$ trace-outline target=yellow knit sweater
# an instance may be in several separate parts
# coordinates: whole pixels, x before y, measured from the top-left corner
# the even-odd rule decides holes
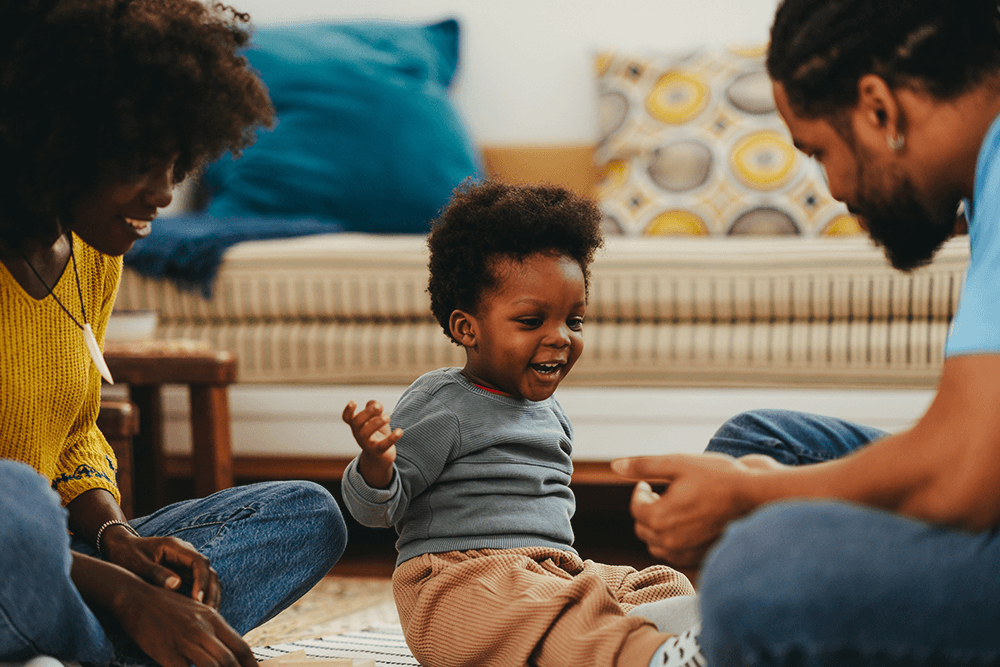
[[[100,402],[101,378],[89,355],[81,331],[50,295],[37,301],[23,290],[4,265],[0,263],[0,442],[0,457],[15,459],[30,465],[48,478],[65,505],[85,491],[95,488],[107,489],[120,501],[116,480],[117,463],[112,450],[96,425]],[[122,260],[103,255],[72,235],[73,245],[87,317],[102,348],[107,324],[120,280]],[[73,265],[70,261],[53,292],[79,322],[83,322]]]

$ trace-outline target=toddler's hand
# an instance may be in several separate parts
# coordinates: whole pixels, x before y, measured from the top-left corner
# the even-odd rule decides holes
[[[349,402],[343,412],[343,419],[351,428],[354,437],[362,451],[358,465],[359,470],[368,485],[374,488],[387,488],[392,480],[393,466],[396,454],[395,444],[403,434],[403,429],[390,430],[390,419],[383,414],[383,407],[378,401],[370,400],[363,409],[355,413],[357,406],[353,400]]]

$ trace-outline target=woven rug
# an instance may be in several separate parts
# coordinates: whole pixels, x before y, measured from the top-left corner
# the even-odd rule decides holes
[[[335,658],[374,659],[378,667],[418,666],[404,641],[391,591],[391,581],[383,578],[339,577],[326,577],[297,602],[270,621],[246,635],[244,639],[252,648],[259,661],[303,650],[312,658]]]
[[[374,660],[377,667],[419,667],[419,663],[414,658],[406,645],[400,625],[397,621],[393,623],[375,623],[364,629],[313,639],[306,639],[264,647],[254,648],[254,653],[259,661],[303,650],[310,658],[346,658]]]
[[[361,629],[375,623],[387,623],[398,622],[391,590],[391,581],[381,578],[328,576],[292,605],[274,618],[244,636],[244,640],[252,647],[261,646],[323,636]]]

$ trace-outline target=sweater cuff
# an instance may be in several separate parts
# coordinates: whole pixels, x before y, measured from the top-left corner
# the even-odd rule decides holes
[[[356,457],[347,467],[344,477],[357,497],[368,503],[375,504],[385,504],[392,500],[400,492],[399,476],[394,465],[392,479],[388,488],[382,489],[369,486],[358,469]]]
[[[117,465],[111,458],[105,456],[105,466],[100,466],[95,464],[79,463],[71,470],[58,472],[52,480],[52,486],[60,496],[64,506],[68,504],[78,496],[93,489],[103,489],[111,493],[117,503],[121,504],[121,497],[117,482]]]

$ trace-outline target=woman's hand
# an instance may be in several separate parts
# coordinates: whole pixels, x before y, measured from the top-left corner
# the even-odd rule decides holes
[[[191,585],[191,598],[217,610],[221,601],[221,585],[218,576],[206,557],[201,554],[188,542],[174,537],[136,537],[120,526],[112,526],[107,529],[102,540],[102,551],[107,560],[122,567],[154,585],[175,592],[185,582]]]
[[[138,537],[121,524],[104,525],[111,521],[125,521],[124,515],[111,493],[103,489],[92,489],[81,494],[68,504],[71,530],[83,539],[96,541],[96,535],[101,526],[105,526],[100,542],[101,555],[110,562],[122,567],[154,585],[173,591],[178,590],[183,582],[191,585],[191,598],[217,609],[221,600],[221,586],[217,575],[206,558],[189,543],[173,537]]]
[[[148,583],[122,567],[80,554],[74,554],[71,575],[84,599],[110,612],[139,647],[163,667],[258,667],[251,650],[235,630],[229,626],[216,610],[195,600],[159,586]]]

